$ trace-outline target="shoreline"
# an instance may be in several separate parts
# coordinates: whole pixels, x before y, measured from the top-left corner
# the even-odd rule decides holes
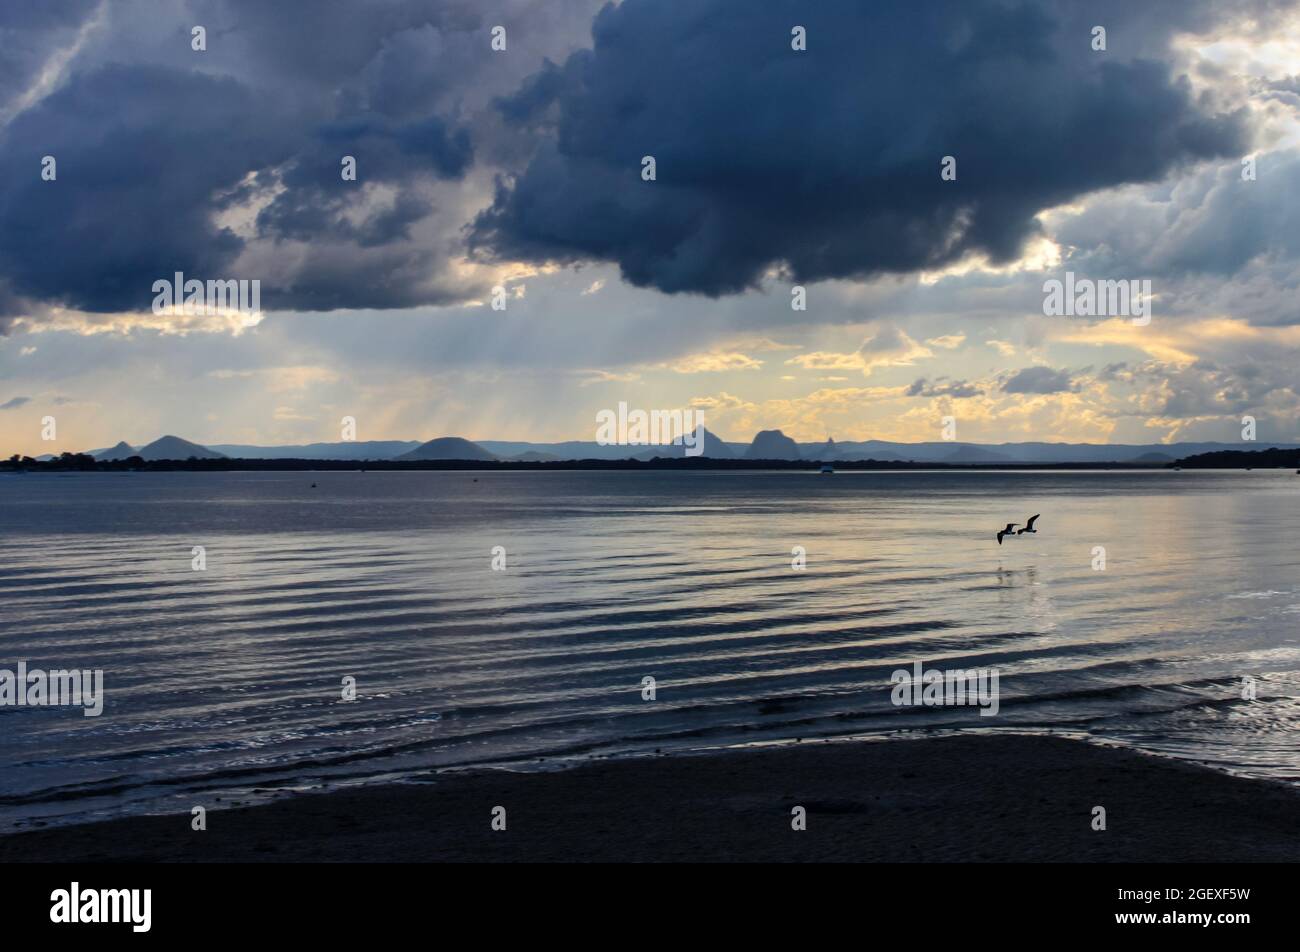
[[[702,457],[656,457],[649,460],[625,459],[585,459],[542,461],[476,460],[355,460],[283,458],[253,458],[129,461],[29,460],[18,464],[8,459],[0,460],[0,473],[22,475],[33,473],[292,472],[368,471],[373,472],[497,472],[530,471],[553,472],[655,471],[722,472],[817,472],[824,463],[842,471],[898,472],[1105,471],[1162,471],[1174,468],[1175,463],[1099,462],[1014,462],[956,463],[936,461],[827,460],[755,460]],[[1289,465],[1270,467],[1286,469]]]
[[[1231,776],[1212,769],[1072,739],[1037,735],[959,735],[934,738],[804,744],[582,763],[559,771],[523,772],[487,768],[439,774],[417,782],[303,794],[255,805],[208,811],[206,831],[192,831],[190,814],[129,817],[0,836],[0,862],[716,862],[860,861],[881,862],[1300,862],[1300,791],[1282,783]],[[506,830],[492,830],[493,809],[506,808]],[[806,810],[806,830],[792,830],[792,810]],[[1093,830],[1095,806],[1106,810],[1106,830]]]

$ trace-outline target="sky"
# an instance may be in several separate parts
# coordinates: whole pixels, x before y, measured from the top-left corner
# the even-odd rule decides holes
[[[594,440],[597,412],[617,407],[702,410],[707,428],[730,441],[776,427],[798,440],[938,440],[949,417],[960,441],[1156,442],[1241,439],[1244,416],[1254,417],[1258,441],[1300,441],[1300,1],[929,0],[925,3],[753,0],[366,0],[324,4],[307,0],[51,0],[0,6],[0,451],[33,454],[145,443],[167,433],[202,443],[296,443],[340,440],[343,416],[356,419],[356,439]],[[1149,322],[1128,314],[1045,314],[1045,281],[1149,281]],[[154,282],[177,273],[202,280],[259,280],[261,312],[154,308]]]

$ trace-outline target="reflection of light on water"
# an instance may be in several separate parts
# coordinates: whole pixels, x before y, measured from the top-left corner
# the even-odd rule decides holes
[[[29,659],[105,670],[110,715],[92,729],[52,712],[0,714],[0,789],[19,815],[61,815],[184,799],[193,790],[247,790],[373,782],[461,764],[544,765],[595,755],[678,751],[730,744],[993,729],[1078,734],[1256,775],[1295,779],[1300,772],[1300,648],[1295,635],[1295,484],[1267,474],[889,473],[827,481],[816,474],[457,473],[325,474],[308,494],[301,474],[147,474],[13,480],[0,513],[0,599],[21,619]],[[889,672],[917,661],[938,668],[996,667],[1001,673],[999,717],[982,719],[974,708],[895,708],[889,701]],[[1040,535],[999,549],[988,529],[1041,510]],[[209,571],[189,571],[189,544],[200,537],[208,547]],[[364,705],[339,701],[341,675],[354,676]],[[509,551],[509,571],[491,573],[487,553],[498,543]],[[1258,678],[1259,701],[1239,699],[1244,675]],[[654,704],[639,699],[642,675],[659,680]],[[1090,549],[1107,545],[1108,569],[1093,571]],[[793,545],[807,549],[807,569],[791,570]],[[126,791],[95,797],[114,783]]]

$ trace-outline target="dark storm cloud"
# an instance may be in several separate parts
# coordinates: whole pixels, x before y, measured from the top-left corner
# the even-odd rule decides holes
[[[1204,29],[1222,14],[1209,2],[1166,3],[946,0],[917,4],[630,0],[593,16],[594,0],[387,0],[322,4],[309,0],[198,0],[168,6],[149,0],[53,1],[0,7],[0,334],[15,314],[41,321],[55,305],[99,313],[148,308],[152,281],[180,270],[197,277],[260,277],[267,309],[390,308],[462,302],[483,294],[484,275],[457,267],[467,247],[464,226],[487,203],[469,242],[487,257],[613,261],[637,285],[721,295],[756,284],[769,266],[785,267],[799,280],[932,268],[976,250],[1001,261],[1016,254],[1039,208],[1117,183],[1158,179],[1179,163],[1242,151],[1247,132],[1241,115],[1217,115],[1170,73],[1167,38],[1180,27]],[[488,30],[498,22],[510,28],[509,53],[493,54]],[[1093,21],[1110,29],[1107,54],[1087,49]],[[197,22],[208,27],[208,51],[191,51],[189,30]],[[810,30],[806,54],[788,48],[794,22]],[[958,157],[958,181],[940,182],[939,157]],[[339,158],[356,156],[360,181],[341,182]],[[640,157],[657,157],[659,181],[640,182]],[[58,182],[40,181],[40,158],[58,159]],[[1243,0],[1232,15],[1284,5]],[[483,191],[497,170],[505,172],[495,199]]]
[[[454,268],[464,249],[461,229],[470,211],[432,191],[443,182],[459,183],[471,169],[476,155],[472,122],[494,95],[516,87],[552,50],[564,55],[585,38],[592,0],[539,5],[516,0],[487,4],[457,0],[374,0],[364,3],[321,4],[302,0],[198,0],[181,6],[124,0],[109,4],[59,2],[5,7],[0,16],[0,248],[0,334],[17,314],[40,321],[53,305],[99,314],[149,308],[152,282],[179,270],[198,278],[262,278],[262,304],[269,309],[389,308],[461,302],[485,290]],[[518,33],[510,56],[492,53],[488,26],[505,21]],[[49,154],[58,162],[55,182],[41,180],[41,159]],[[356,156],[357,182],[342,181],[340,159]],[[192,25],[205,25],[208,49],[190,49]]]
[[[309,84],[345,85],[364,70],[391,44],[408,32],[428,28],[441,33],[466,33],[483,29],[488,6],[475,0],[374,0],[322,3],[318,0],[223,0],[198,5],[216,18],[216,22],[237,31],[254,59],[289,80]],[[404,76],[424,69],[422,61],[437,61],[436,52],[423,44],[405,49],[406,55],[387,59],[388,65],[397,69],[394,86],[405,88]],[[383,75],[382,65],[370,67]],[[396,44],[401,53],[401,39]]]
[[[1085,11],[1069,4],[958,0],[902,4],[751,2],[747,0],[705,0],[687,5],[628,0],[602,9],[593,26],[594,49],[576,52],[560,67],[545,67],[499,106],[508,122],[551,130],[519,176],[501,180],[493,205],[477,221],[471,242],[485,256],[568,262],[595,259],[617,262],[626,280],[670,292],[733,293],[756,285],[771,266],[785,267],[797,282],[934,269],[975,251],[999,263],[1016,257],[1040,210],[1121,183],[1158,180],[1185,162],[1241,154],[1249,140],[1245,113],[1214,114],[1160,61],[1141,58],[1183,25],[1205,26],[1213,14],[1207,3],[1103,4]],[[1089,50],[1090,25],[1107,23],[1110,52]],[[791,51],[790,29],[795,23],[808,27],[808,51]],[[940,180],[940,159],[957,157],[957,182]],[[657,182],[639,178],[644,154],[657,159]]]
[[[39,3],[0,5],[0,29],[11,29],[25,33],[66,27],[71,23],[75,24],[95,7],[99,0],[43,0]]]
[[[1073,387],[1071,374],[1067,371],[1040,366],[1035,366],[1022,369],[1009,377],[1002,385],[1002,391],[1009,393],[1038,394],[1051,394],[1071,391]]]
[[[19,408],[31,402],[31,398],[27,396],[17,396],[7,401],[0,405],[0,411],[4,411]]]
[[[248,241],[215,221],[213,216],[279,182],[282,188],[256,218],[256,238],[348,242],[364,248],[407,240],[409,225],[431,212],[429,201],[414,191],[413,182],[463,175],[473,154],[466,131],[436,115],[401,123],[366,115],[324,121],[290,109],[274,94],[236,79],[165,66],[113,64],[73,75],[62,88],[16,117],[0,138],[0,202],[6,227],[0,234],[0,269],[6,313],[21,312],[26,301],[47,301],[94,313],[147,309],[153,281],[179,271],[202,278],[225,277]],[[356,275],[355,292],[299,295],[282,285],[264,281],[263,304],[271,308],[309,306],[328,299],[335,306],[405,306],[431,300],[426,277],[438,266],[434,249],[405,248],[402,253],[368,256],[369,272]],[[398,192],[391,206],[345,216],[361,186],[340,180],[340,159],[345,153],[357,156],[361,182],[391,184]],[[57,159],[57,179],[44,182],[39,174],[45,154]],[[422,267],[411,267],[411,258],[423,255]],[[318,250],[308,251],[307,271]]]
[[[152,281],[178,270],[202,276],[220,275],[243,246],[234,234],[213,224],[210,216],[224,205],[216,193],[234,186],[251,169],[277,164],[292,156],[292,149],[276,131],[279,117],[236,81],[150,66],[112,65],[78,77],[12,122],[0,142],[0,268],[13,295],[57,302],[91,312],[148,308]],[[57,179],[45,182],[39,175],[45,154],[56,159]]]
[[[351,240],[364,247],[383,245],[409,237],[409,227],[432,212],[432,204],[411,187],[427,175],[451,179],[462,177],[472,160],[472,148],[467,130],[453,127],[435,115],[402,126],[372,117],[327,125],[315,131],[316,146],[305,149],[279,177],[284,189],[256,217],[259,233],[307,241],[328,238]],[[341,188],[341,158],[350,154],[357,162],[357,181],[382,182],[400,188],[392,206],[356,223],[344,214],[359,187]]]
[[[16,90],[25,88],[41,70],[51,48],[58,43],[67,41],[78,26],[94,8],[97,0],[49,0],[41,3],[0,3],[0,99]]]

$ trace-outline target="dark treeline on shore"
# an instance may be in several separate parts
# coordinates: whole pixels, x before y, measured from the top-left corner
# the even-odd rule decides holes
[[[1220,451],[1193,455],[1178,461],[1175,465],[1192,468],[1300,468],[1300,449],[1290,449],[1271,448],[1257,451],[1234,450]]]
[[[212,472],[241,471],[395,471],[538,470],[545,471],[610,470],[652,471],[657,470],[753,470],[806,471],[823,465],[817,460],[749,460],[700,457],[611,460],[518,461],[424,460],[229,459],[145,460],[139,456],[118,460],[98,460],[86,453],[65,453],[54,459],[40,460],[15,455],[0,462],[0,472],[150,472],[183,471]],[[1081,471],[1145,469],[1154,468],[1149,464],[1116,462],[1060,463],[950,463],[866,460],[833,462],[835,469],[845,471],[980,470],[1076,470]],[[1300,450],[1272,450],[1251,453],[1234,451],[1204,454],[1167,464],[1166,468],[1175,466],[1228,468],[1300,466]]]

